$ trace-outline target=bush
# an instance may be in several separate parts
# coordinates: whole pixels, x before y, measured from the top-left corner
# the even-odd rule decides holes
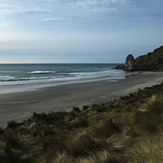
[[[93,110],[96,110],[98,112],[102,112],[106,111],[107,107],[104,106],[106,105],[93,104],[92,105]]]
[[[47,137],[45,137],[41,139],[42,143],[43,151],[45,151],[48,155],[49,156],[51,157],[57,154],[60,154],[64,152],[64,150],[65,152],[67,148],[63,141],[58,139],[51,136]]]
[[[1,136],[4,132],[4,129],[0,127],[0,134]]]
[[[21,163],[21,161],[18,155],[13,151],[12,151],[10,147],[6,147],[6,148],[3,155],[1,156],[0,154],[0,162],[3,163]]]
[[[20,145],[20,141],[17,135],[15,135],[17,134],[11,131],[7,131],[9,132],[5,133],[5,137],[6,145],[9,146],[15,146]]]
[[[85,118],[80,118],[79,117],[75,118],[72,122],[71,121],[68,127],[71,129],[72,128],[85,127],[89,126],[88,125],[88,120]]]
[[[84,105],[83,108],[83,110],[85,110],[89,109],[89,106],[88,105]]]
[[[13,128],[14,129],[18,127],[19,125],[16,121],[12,120],[13,121],[9,121],[7,125],[9,129],[10,128]]]
[[[73,111],[76,112],[80,112],[80,108],[78,107],[73,107]]]
[[[54,133],[54,128],[50,126],[45,126],[43,130],[43,132],[44,136],[53,135]]]

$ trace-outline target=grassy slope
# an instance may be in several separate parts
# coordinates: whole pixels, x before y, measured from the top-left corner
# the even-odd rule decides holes
[[[5,129],[0,129],[0,162],[11,163],[9,162],[23,163],[28,162],[45,163],[43,162],[52,163],[118,163],[125,162],[134,163],[141,162],[156,163],[163,162],[163,102],[163,83],[137,92],[124,97],[122,97],[117,100],[107,102],[100,105],[93,104],[92,106],[83,106],[80,112],[79,108],[74,107],[72,111],[68,113],[64,112],[60,112],[56,113],[52,112],[47,114],[44,113],[40,114],[33,113],[33,116],[26,121],[19,123],[14,121],[10,121]]]

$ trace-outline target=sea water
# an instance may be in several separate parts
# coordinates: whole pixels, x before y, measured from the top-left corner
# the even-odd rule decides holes
[[[59,85],[71,83],[83,82],[100,80],[104,80],[108,79],[112,80],[116,80],[125,78],[126,73],[120,70],[115,70],[114,67],[118,64],[0,64],[0,90],[2,86],[16,86],[21,85],[25,86],[26,85],[39,85],[44,84]]]

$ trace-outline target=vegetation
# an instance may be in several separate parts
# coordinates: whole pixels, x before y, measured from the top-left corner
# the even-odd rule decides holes
[[[136,66],[136,70],[141,71],[163,71],[163,46],[159,47],[159,48],[154,50],[154,51],[149,53],[145,55],[139,56],[141,57],[136,58],[135,62]]]
[[[72,112],[56,112],[58,113],[51,112],[46,114],[44,113],[39,114],[35,113],[26,121],[19,123],[12,121],[8,123],[6,128],[0,128],[0,163],[14,163],[71,163],[122,163],[163,163],[163,82],[162,84],[147,88],[112,101],[100,104],[93,104],[90,106],[83,106],[83,108],[73,107]]]
[[[160,47],[156,49],[152,52],[146,53],[148,54],[142,55],[140,56],[135,59],[135,66],[134,71],[163,71],[163,46]],[[115,69],[120,69],[124,70],[126,69],[125,64],[120,64],[116,66]]]

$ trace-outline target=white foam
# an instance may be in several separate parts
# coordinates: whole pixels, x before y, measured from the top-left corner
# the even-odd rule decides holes
[[[50,74],[55,72],[52,71],[40,71],[36,70],[36,71],[29,72],[29,74]]]

